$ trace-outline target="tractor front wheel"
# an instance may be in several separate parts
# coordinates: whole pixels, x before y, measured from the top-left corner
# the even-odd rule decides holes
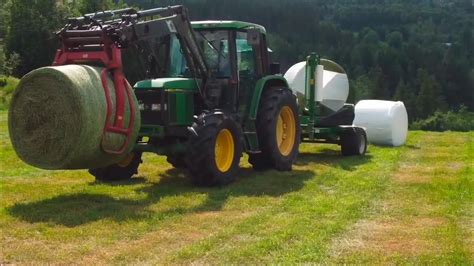
[[[132,152],[125,157],[121,162],[108,166],[101,168],[89,169],[89,173],[94,176],[97,180],[105,182],[112,181],[126,180],[131,178],[135,174],[137,174],[138,168],[141,162],[142,162],[141,157],[141,153]]]
[[[269,88],[263,92],[258,111],[256,124],[259,143],[261,149],[261,153],[255,154],[249,154],[249,161],[255,170],[263,170],[267,168],[274,168],[281,171],[290,171],[297,156],[300,142],[300,136],[301,132],[298,112],[296,98],[288,88]]]
[[[196,134],[190,137],[188,147],[188,152],[186,155],[186,161],[187,167],[191,173],[193,183],[200,186],[206,186],[225,185],[235,180],[242,154],[241,131],[236,121],[229,116],[219,111],[211,113],[205,113],[200,115],[192,127]]]

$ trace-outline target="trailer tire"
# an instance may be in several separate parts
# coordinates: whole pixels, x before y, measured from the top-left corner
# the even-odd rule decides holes
[[[358,155],[360,156],[365,154],[367,150],[367,138],[365,130],[361,128],[354,128],[351,130],[349,130],[343,133],[341,137],[341,151],[344,156],[351,156]]]
[[[255,154],[249,154],[249,161],[255,170],[262,170],[272,168],[282,171],[287,171],[291,170],[297,156],[300,142],[301,128],[300,129],[298,110],[296,98],[293,94],[290,89],[283,87],[274,87],[267,89],[263,92],[258,110],[256,125],[259,144],[261,149],[261,153]]]
[[[125,180],[130,179],[133,175],[138,173],[138,169],[139,165],[143,162],[141,158],[142,153],[136,153],[133,152],[129,154],[130,155],[121,162],[108,166],[100,168],[89,169],[89,173],[95,177],[97,181],[107,182],[114,181]]]
[[[228,184],[235,180],[239,168],[239,164],[242,153],[242,135],[240,127],[234,119],[220,111],[208,112],[201,114],[193,124],[191,129],[197,134],[192,134],[189,139],[188,148],[186,155],[186,165],[191,174],[192,180],[195,185],[202,186],[219,186]]]

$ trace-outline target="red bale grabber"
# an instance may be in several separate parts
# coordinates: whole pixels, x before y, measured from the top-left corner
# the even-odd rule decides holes
[[[124,9],[111,12],[105,12],[93,14],[88,14],[83,17],[71,19],[69,24],[58,33],[62,45],[57,51],[52,65],[57,66],[71,64],[82,64],[99,65],[104,67],[101,73],[101,80],[106,100],[106,118],[103,132],[101,145],[104,152],[111,154],[123,154],[130,140],[135,118],[135,110],[131,87],[123,74],[123,69],[120,43],[116,41],[116,37],[114,29],[110,24],[103,25],[99,19],[113,16],[129,12],[133,12],[133,9]],[[107,133],[113,133],[125,136],[125,140],[119,149],[115,150],[106,147],[104,140]],[[113,104],[109,87],[107,84],[107,75],[110,73],[113,79],[116,104],[115,112],[113,115]],[[127,97],[130,112],[128,126],[124,127],[124,118],[126,107],[125,97]]]

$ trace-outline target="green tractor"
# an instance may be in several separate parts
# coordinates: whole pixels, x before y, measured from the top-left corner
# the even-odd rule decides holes
[[[317,127],[320,120],[317,104],[314,100],[314,77],[308,74],[308,109],[303,112],[299,109],[297,99],[280,71],[279,63],[271,63],[265,28],[256,24],[237,21],[204,21],[190,22],[183,5],[142,11],[130,9],[98,13],[74,20],[62,31],[64,43],[68,43],[68,38],[80,30],[82,35],[73,38],[88,38],[87,31],[92,24],[101,26],[110,25],[107,35],[122,51],[124,76],[134,86],[133,90],[138,100],[138,109],[141,115],[141,127],[138,140],[132,153],[122,162],[102,168],[88,170],[99,180],[127,179],[136,173],[144,151],[166,156],[168,162],[177,168],[188,169],[195,184],[205,186],[224,185],[233,181],[236,177],[243,151],[249,154],[249,161],[256,170],[275,169],[288,172],[297,158],[299,145],[302,140],[314,142],[327,142],[343,145],[343,153],[348,155],[365,153],[366,139],[364,130],[350,126]],[[312,68],[319,63],[319,58],[312,54],[308,59],[308,69]],[[116,14],[120,15],[118,24]]]

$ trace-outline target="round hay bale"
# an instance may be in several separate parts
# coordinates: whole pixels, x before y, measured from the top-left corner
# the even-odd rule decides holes
[[[125,153],[121,155],[114,155],[105,153],[101,146],[103,131],[106,120],[106,100],[100,77],[102,68],[83,65],[67,65],[54,67],[45,67],[32,71],[22,78],[12,98],[8,116],[9,132],[13,148],[21,159],[25,162],[36,167],[46,169],[83,169],[103,167],[120,161],[132,150],[137,138],[140,125],[140,114],[135,96],[133,96],[135,111],[135,120],[132,132],[132,136]],[[105,146],[110,149],[118,150],[123,143],[125,136],[113,133],[107,133],[104,139]],[[108,76],[107,81],[113,105],[113,115],[115,112],[115,95],[113,81]],[[124,120],[124,125],[127,126],[130,118],[130,112],[127,99]],[[110,124],[115,116],[111,115]]]

